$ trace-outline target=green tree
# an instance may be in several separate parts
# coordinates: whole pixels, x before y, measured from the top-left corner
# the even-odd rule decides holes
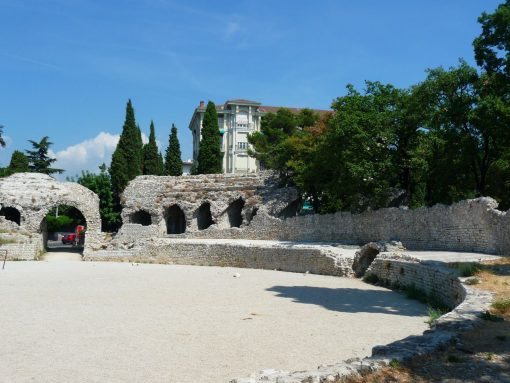
[[[213,102],[209,101],[206,108],[202,125],[201,138],[199,146],[198,161],[197,170],[199,174],[213,174],[222,172],[222,156],[220,142],[220,136],[216,108]]]
[[[29,160],[26,155],[21,152],[22,151],[15,150],[12,154],[10,162],[8,169],[11,174],[25,172],[29,172]]]
[[[159,151],[157,146],[155,134],[155,130],[153,122],[151,120],[150,128],[150,132],[149,139],[148,143],[144,145],[143,152],[144,150],[143,173],[145,175],[161,175],[161,168]]]
[[[429,188],[430,202],[449,202],[468,197],[486,195],[490,189],[490,173],[493,166],[501,157],[509,142],[508,138],[507,127],[510,122],[510,108],[501,98],[487,91],[484,77],[462,60],[459,66],[448,70],[441,68],[430,70],[426,81],[420,85],[430,94],[432,111],[430,123],[430,131],[434,139],[434,162],[441,166],[437,169],[431,168],[431,184],[438,188]]]
[[[34,172],[47,174],[49,175],[57,173],[61,173],[65,170],[61,169],[51,168],[51,166],[56,160],[56,158],[52,158],[48,156],[48,152],[49,148],[53,143],[49,141],[49,137],[45,136],[38,142],[31,140],[28,141],[32,144],[33,150],[26,150],[30,171]]]
[[[120,222],[120,214],[116,211],[115,206],[110,175],[108,174],[106,165],[102,164],[99,168],[101,173],[95,174],[88,171],[82,171],[82,173],[76,180],[72,180],[86,187],[98,195],[100,202],[100,211],[102,231],[112,232],[118,229]]]
[[[132,105],[131,100],[129,100],[126,107],[126,114],[122,132],[119,139],[117,146],[112,156],[112,160],[110,168],[111,180],[115,197],[119,199],[119,196],[127,185],[129,181],[142,173],[143,148],[142,144],[140,131],[136,124],[134,111]]]
[[[171,132],[169,136],[169,143],[166,151],[165,166],[165,174],[173,176],[182,176],[182,163],[180,145],[177,134],[177,128],[172,124]]]
[[[260,132],[254,132],[248,136],[248,142],[254,147],[249,150],[249,154],[259,160],[262,167],[277,170],[283,183],[288,184],[291,180],[291,170],[288,165],[291,155],[288,138],[297,132],[297,127],[300,122],[290,110],[285,108],[281,108],[275,113],[269,113],[263,116],[261,120],[261,128]],[[307,119],[306,112],[304,112],[301,121],[306,127],[309,122]]]
[[[482,34],[473,41],[476,62],[486,73],[491,81],[495,81],[500,90],[506,93],[510,92],[510,0],[506,0],[504,3],[500,4],[496,10],[491,14],[484,13],[477,19],[482,27]]]

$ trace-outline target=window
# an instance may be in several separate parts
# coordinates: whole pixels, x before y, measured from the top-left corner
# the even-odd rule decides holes
[[[248,148],[248,143],[246,142],[238,142],[238,149],[245,150]]]

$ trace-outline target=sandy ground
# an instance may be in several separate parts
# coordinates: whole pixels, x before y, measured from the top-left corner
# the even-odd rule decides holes
[[[360,281],[342,278],[270,271],[209,267],[76,262],[8,262],[4,271],[0,270],[0,382],[133,382],[216,383],[266,368],[295,370],[312,369],[321,363],[330,364],[351,357],[369,355],[373,345],[388,343],[425,330],[426,307],[387,289],[364,284]]]

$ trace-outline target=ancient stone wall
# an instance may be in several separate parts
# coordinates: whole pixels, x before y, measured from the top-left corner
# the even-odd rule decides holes
[[[8,231],[18,231],[32,233],[32,242],[41,245],[45,239],[41,237],[45,234],[44,218],[53,207],[60,205],[65,205],[77,208],[83,215],[86,221],[87,229],[85,251],[100,247],[102,242],[101,233],[101,223],[99,211],[99,200],[96,194],[84,187],[74,182],[60,182],[47,175],[35,173],[19,173],[0,179],[0,207],[10,209],[19,213],[19,223],[7,222],[3,219],[4,224],[1,228]]]
[[[279,188],[276,179],[270,175],[261,174],[246,176],[216,175],[204,175],[175,177],[139,176],[129,183],[122,195],[122,219],[124,225],[135,224],[154,227],[159,235],[171,235],[186,234],[203,231],[211,232],[226,229],[247,227],[259,213],[274,217],[282,216],[288,213],[298,198],[296,190],[292,188]]]
[[[242,224],[240,228],[213,225],[202,231],[193,227],[194,214],[201,199],[197,198],[195,202],[187,204],[186,215],[192,218],[187,222],[187,231],[179,236],[186,238],[216,238],[282,240],[311,242],[322,241],[361,245],[374,241],[401,241],[405,247],[411,250],[442,250],[504,254],[510,254],[510,215],[497,209],[497,202],[490,198],[482,198],[462,201],[451,205],[436,205],[429,208],[425,207],[416,209],[394,208],[383,209],[356,214],[344,212],[323,215],[315,214],[282,218],[274,210],[264,208],[264,201],[259,199],[252,206],[258,209],[257,214]],[[221,203],[221,207],[212,215],[218,220],[230,200],[237,198],[237,194],[232,195]],[[164,210],[160,204],[155,214],[164,226],[163,214]],[[137,203],[150,209],[150,201],[157,197],[151,197],[142,205],[142,197]],[[160,225],[157,231],[152,231],[153,235],[166,236]],[[122,236],[124,240],[133,242],[139,237]],[[279,205],[280,209],[291,204],[290,198]],[[136,232],[135,228],[128,229],[129,224],[125,224],[125,230]],[[181,196],[174,196],[176,202]]]
[[[351,243],[362,244],[372,241],[385,241],[396,240],[401,241],[406,248],[418,250],[443,250],[506,254],[510,254],[510,215],[497,209],[497,202],[489,197],[470,200],[465,200],[448,206],[440,205],[415,209],[391,208],[356,214],[342,212],[325,215],[313,215],[291,218],[284,221],[277,233],[278,238],[284,240],[329,241],[343,241]]]
[[[211,241],[199,239],[172,239],[162,239],[129,249],[91,252],[85,255],[84,259],[94,261],[128,261],[133,262],[177,264],[207,266],[222,266],[289,271],[294,272],[344,276],[352,276],[353,255],[356,249],[317,244],[309,245],[294,243],[284,243],[272,241],[220,240]]]

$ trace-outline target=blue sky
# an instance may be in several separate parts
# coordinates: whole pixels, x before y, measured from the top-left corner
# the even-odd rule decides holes
[[[47,134],[50,138],[60,166],[68,170],[66,175],[75,175],[82,169],[96,170],[99,163],[108,162],[122,127],[127,99],[132,98],[137,120],[143,132],[148,133],[150,119],[154,120],[158,141],[165,150],[171,125],[175,123],[179,130],[183,159],[190,158],[192,150],[188,124],[194,109],[200,100],[220,102],[235,98],[248,98],[270,105],[328,108],[333,99],[344,94],[347,82],[362,88],[365,79],[391,83],[404,88],[425,79],[425,68],[456,65],[461,57],[473,64],[472,40],[481,32],[476,18],[484,11],[492,12],[502,0],[330,0],[185,1],[175,0],[0,0],[0,122],[9,146],[0,151],[0,166],[8,164],[12,151],[29,149],[28,139],[38,140]]]

